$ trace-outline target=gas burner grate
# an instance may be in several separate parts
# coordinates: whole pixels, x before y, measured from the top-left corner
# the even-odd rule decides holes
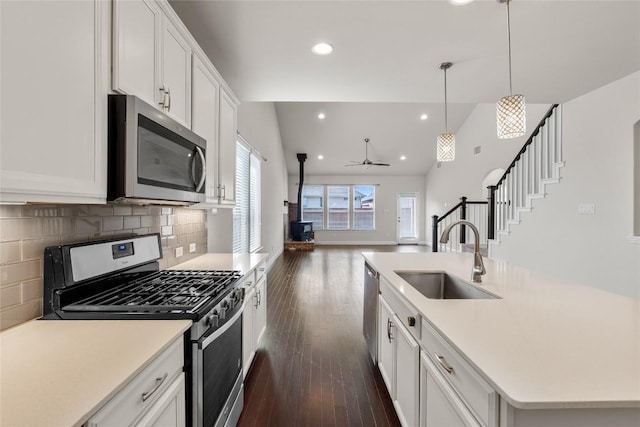
[[[239,271],[235,271],[163,270],[129,282],[123,283],[115,289],[111,289],[68,305],[62,309],[66,311],[141,312],[195,312],[202,306],[222,293],[242,277]]]

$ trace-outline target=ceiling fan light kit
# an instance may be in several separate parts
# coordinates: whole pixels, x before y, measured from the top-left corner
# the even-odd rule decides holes
[[[498,138],[503,139],[515,138],[522,136],[526,133],[526,107],[524,95],[513,95],[512,86],[511,44],[509,4],[511,0],[496,0],[500,3],[506,3],[507,9],[508,50],[509,76],[509,83],[510,95],[500,99],[496,105],[497,133]]]
[[[444,71],[445,118],[445,132],[441,134],[437,138],[437,161],[440,162],[453,161],[455,158],[455,134],[448,132],[447,100],[447,87],[446,72],[453,64],[450,62],[445,62],[440,64],[439,68]]]

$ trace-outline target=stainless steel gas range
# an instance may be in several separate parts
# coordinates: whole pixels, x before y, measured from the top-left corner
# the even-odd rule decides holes
[[[201,427],[236,426],[243,406],[242,361],[242,308],[245,290],[239,286],[242,276],[238,271],[160,271],[158,260],[162,258],[161,244],[159,233],[141,236],[50,247],[44,250],[44,290],[43,307],[44,319],[190,319],[194,322],[185,339],[185,361],[187,408],[186,425]]]

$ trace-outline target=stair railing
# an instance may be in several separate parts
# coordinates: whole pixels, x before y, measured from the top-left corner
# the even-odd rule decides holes
[[[449,252],[453,251],[457,252],[461,252],[461,246],[467,243],[466,225],[461,225],[452,229],[449,242],[445,244],[439,244],[440,232],[449,225],[459,220],[466,220],[471,222],[477,227],[480,234],[480,244],[486,244],[488,233],[487,213],[488,201],[470,201],[463,196],[460,201],[442,216],[432,215],[432,252],[437,252],[442,251]]]
[[[562,155],[562,113],[561,108],[558,104],[554,104],[545,115],[525,143],[496,185],[488,187],[488,238],[493,240],[499,232],[508,232],[508,224],[519,222],[520,213],[531,210],[531,200],[543,197],[545,184],[559,181],[559,167],[563,166]]]

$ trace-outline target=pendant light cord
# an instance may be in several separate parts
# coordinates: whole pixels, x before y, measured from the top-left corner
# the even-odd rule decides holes
[[[447,80],[446,76],[447,74],[447,70],[448,69],[444,68],[444,82],[445,112],[445,133],[448,133],[448,125],[447,127],[448,122],[447,105]]]
[[[508,35],[508,52],[509,74],[509,81],[510,95],[513,95],[512,86],[512,68],[511,45],[510,22],[510,12],[509,8],[510,0],[506,0],[507,12]]]

